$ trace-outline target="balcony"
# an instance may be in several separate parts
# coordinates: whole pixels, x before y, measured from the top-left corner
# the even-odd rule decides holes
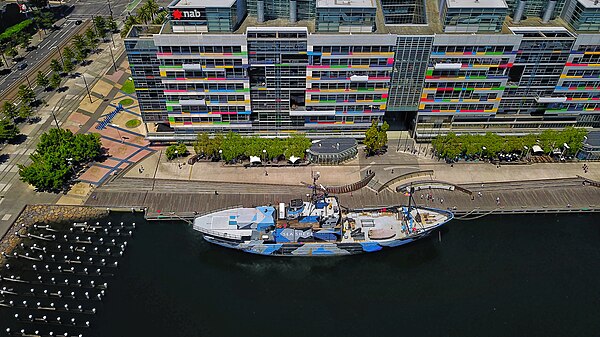
[[[560,97],[542,96],[536,96],[535,99],[537,103],[561,103],[566,102],[567,98],[568,97]]]
[[[462,63],[437,63],[434,65],[434,69],[437,70],[457,70],[461,69],[462,65]]]

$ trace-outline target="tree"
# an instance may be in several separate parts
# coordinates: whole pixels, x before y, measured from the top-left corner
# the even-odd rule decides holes
[[[151,19],[154,19],[154,16],[158,13],[159,9],[159,7],[156,1],[154,0],[146,0],[144,6],[149,14],[150,14]]]
[[[99,134],[82,134],[74,135],[70,130],[58,129],[54,128],[41,136],[35,152],[30,156],[31,164],[27,166],[19,165],[19,174],[22,180],[32,185],[41,190],[56,191],[62,190],[66,188],[70,179],[73,175],[74,167],[77,167],[98,157],[101,153],[101,144]]]
[[[387,136],[387,132],[389,129],[389,125],[387,122],[383,122],[381,126],[378,126],[378,120],[372,120],[372,123],[370,127],[366,132],[364,142],[366,149],[369,154],[373,154],[380,153],[384,149],[386,145],[388,140]]]
[[[43,73],[40,71],[39,70],[37,74],[36,81],[37,85],[41,87],[46,88],[49,86],[49,80],[47,76]]]
[[[21,100],[23,104],[28,105],[35,101],[35,94],[33,90],[29,87],[25,85],[21,85],[19,88],[17,95]]]
[[[166,20],[167,18],[168,12],[164,11],[165,12],[160,12],[156,15],[152,21],[152,24],[159,25],[163,24]]]
[[[96,16],[93,21],[94,25],[95,28],[99,38],[104,39],[107,29],[107,23],[104,17],[100,16]],[[86,34],[87,36],[87,31]]]
[[[31,43],[31,35],[27,34],[22,34],[24,35],[20,35],[18,40],[19,44],[22,49],[27,49]]]
[[[153,18],[152,14],[149,9],[146,5],[145,5],[138,9],[137,14],[138,19],[144,23],[145,25]]]
[[[18,55],[18,53],[17,49],[13,47],[9,47],[5,52],[5,55],[9,57],[14,58]]]
[[[62,78],[61,77],[57,72],[53,72],[53,73],[50,77],[49,81],[49,85],[52,89],[56,89],[60,87]]]
[[[124,26],[121,32],[121,37],[123,37],[124,38],[126,36],[133,25],[141,23],[139,19],[135,16],[133,15],[129,15],[124,22]]]
[[[19,108],[19,113],[18,111],[19,118],[29,121],[30,117],[33,116],[33,110],[29,105],[21,104],[21,106]]]
[[[53,72],[58,73],[62,72],[63,68],[61,63],[58,60],[54,59],[52,61],[51,59],[50,67]]]
[[[77,50],[75,54],[75,59],[77,63],[81,63],[86,59],[87,55],[87,51],[85,50]]]
[[[5,101],[2,107],[2,115],[3,115],[5,119],[12,120],[16,119],[18,115],[18,112],[15,106],[12,102],[6,101]]]
[[[198,155],[203,155],[201,154],[207,155],[208,153],[208,149],[210,145],[210,137],[205,133],[198,133],[196,141],[193,146],[195,153]]]
[[[33,12],[34,18],[34,22],[37,26],[39,29],[43,29],[43,30],[51,28],[55,20],[54,19],[54,15],[52,12],[48,11],[43,11],[37,10]]]
[[[78,34],[74,36],[73,36],[72,40],[73,42],[73,46],[75,50],[75,54],[85,52],[87,47],[85,38],[82,35]]]
[[[71,60],[75,57],[75,54],[73,50],[70,46],[65,46],[62,53],[64,61]]]
[[[73,71],[75,67],[74,63],[73,63],[72,59],[65,59],[64,62],[64,66],[63,68],[64,72],[69,73]]]
[[[89,28],[85,33],[86,44],[90,50],[94,50],[96,49],[98,45],[97,38],[96,34],[93,29]],[[102,38],[104,37],[102,36],[101,36]]]
[[[106,21],[106,25],[108,30],[112,33],[113,33],[117,32],[118,28],[116,21],[113,18],[109,17]]]
[[[6,118],[4,119],[0,119],[0,142],[8,141],[12,140],[19,135],[19,129],[10,119]]]
[[[165,154],[166,155],[168,160],[172,160],[179,157],[184,157],[188,155],[189,153],[185,144],[181,143],[177,143],[179,144],[175,144],[171,145],[166,149]]]

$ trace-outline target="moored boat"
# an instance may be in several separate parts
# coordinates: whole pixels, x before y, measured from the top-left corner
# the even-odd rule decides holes
[[[411,193],[408,205],[347,210],[341,207],[337,197],[318,193],[316,187],[318,174],[314,176],[313,194],[308,200],[294,199],[288,204],[280,203],[276,206],[270,205],[248,208],[232,208],[197,217],[194,221],[193,228],[202,233],[206,241],[222,246],[256,254],[278,256],[324,256],[347,255],[378,251],[386,247],[397,247],[421,239],[453,218],[452,212],[433,208],[415,206]]]

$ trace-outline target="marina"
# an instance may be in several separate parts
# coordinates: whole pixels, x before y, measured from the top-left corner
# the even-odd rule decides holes
[[[73,334],[88,337],[123,336],[170,336],[174,337],[211,336],[274,336],[285,330],[287,336],[326,335],[344,334],[348,336],[391,335],[400,329],[409,334],[430,335],[494,336],[520,335],[543,336],[595,335],[600,329],[596,314],[600,308],[597,285],[600,235],[597,214],[490,215],[482,219],[470,221],[454,221],[442,231],[441,239],[436,235],[401,248],[370,255],[321,259],[276,259],[247,254],[210,245],[184,221],[144,221],[142,214],[114,211],[101,222],[136,224],[136,229],[117,268],[104,268],[115,276],[103,277],[109,288],[101,301],[91,299],[80,304],[85,309],[97,308],[96,315],[45,311],[30,314],[37,318],[60,316],[66,322],[74,315],[78,324],[90,321],[91,328],[79,327]],[[55,333],[67,331],[59,325],[26,323],[30,312],[20,308],[0,308],[0,327],[26,330],[28,334],[49,326]],[[269,319],[269,329],[250,328],[275,306],[277,311],[276,319]],[[63,287],[63,298],[51,296],[56,306],[74,291],[77,297],[85,289]],[[290,330],[290,317],[302,317],[308,310],[312,316]],[[375,327],[371,324],[330,324],[345,319],[378,322]],[[12,295],[15,303],[36,304],[29,296]],[[12,288],[28,286],[2,280],[2,287]],[[14,312],[23,320],[15,324]],[[45,307],[50,298],[39,298]],[[326,292],[334,284],[335,291]],[[237,324],[230,324],[233,316]]]

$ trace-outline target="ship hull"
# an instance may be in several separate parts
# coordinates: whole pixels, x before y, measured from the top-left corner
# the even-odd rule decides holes
[[[383,241],[342,242],[283,243],[241,242],[222,239],[207,235],[204,235],[204,239],[208,242],[213,244],[254,254],[270,256],[309,257],[322,256],[342,256],[376,252],[386,249],[402,246],[418,240],[428,236],[436,229],[444,224],[442,224],[418,235],[407,238]]]

